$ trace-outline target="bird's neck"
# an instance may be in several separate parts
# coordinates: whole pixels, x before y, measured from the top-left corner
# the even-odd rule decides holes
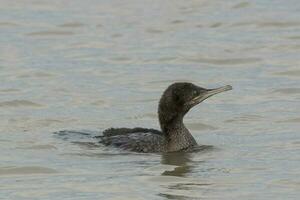
[[[185,115],[175,116],[171,117],[169,114],[168,118],[165,118],[161,119],[160,117],[160,125],[163,133],[166,138],[167,144],[167,150],[170,151],[177,151],[189,148],[190,147],[197,145],[196,141],[195,140],[189,131],[185,126],[183,122],[183,116]]]

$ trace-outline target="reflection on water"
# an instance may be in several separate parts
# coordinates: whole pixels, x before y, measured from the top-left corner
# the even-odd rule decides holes
[[[299,181],[299,136],[300,108],[299,76],[300,4],[298,0],[286,1],[259,0],[199,1],[163,1],[159,0],[145,1],[134,0],[126,1],[114,0],[68,1],[64,0],[48,1],[7,1],[0,1],[0,83],[0,199],[52,199],[231,199],[298,199],[300,195]],[[174,81],[189,81],[208,88],[229,84],[234,86],[234,90],[228,94],[209,99],[188,113],[184,121],[199,144],[214,145],[213,150],[192,153],[156,154],[140,154],[104,147],[95,142],[94,137],[108,127],[142,127],[158,129],[157,114],[157,103],[163,90]],[[76,130],[69,134],[52,135],[60,130]]]
[[[194,191],[204,191],[213,184],[208,180],[203,179],[203,175],[199,174],[199,178],[196,178],[190,175],[198,173],[196,168],[202,168],[202,173],[206,173],[212,170],[211,168],[206,169],[205,164],[205,159],[197,162],[192,158],[196,155],[204,155],[209,152],[214,149],[210,146],[204,146],[206,147],[201,147],[197,153],[180,152],[168,153],[163,153],[161,159],[161,163],[165,165],[170,165],[174,168],[170,170],[166,170],[160,175],[164,176],[179,177],[179,179],[170,179],[167,188],[169,189],[164,192],[159,192],[158,196],[164,197],[167,199],[195,199],[199,198],[199,195],[193,195]]]
[[[163,175],[174,176],[184,176],[192,170],[191,167],[193,166],[188,162],[192,161],[190,159],[191,156],[190,153],[180,152],[176,153],[168,153],[162,154],[162,158],[161,163],[164,164],[169,165],[173,165],[178,166],[174,168],[174,170],[169,171],[165,171],[161,174]]]

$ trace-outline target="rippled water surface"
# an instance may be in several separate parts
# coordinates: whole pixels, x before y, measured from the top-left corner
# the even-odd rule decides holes
[[[300,0],[255,0],[251,1],[231,0],[195,0],[189,1],[151,0],[108,0],[72,1],[0,0],[0,199],[110,199],[114,200],[125,199],[226,199],[230,200],[251,199],[299,199],[300,193],[300,43]],[[205,87],[213,87],[231,84],[234,90],[211,98],[195,108],[185,117],[185,121],[198,143],[215,146],[213,150],[198,153],[152,154],[141,154],[124,152],[98,145],[92,145],[94,141],[77,135],[66,139],[57,136],[52,133],[61,130],[84,130],[97,134],[109,127],[133,127],[137,126],[159,128],[157,120],[157,102],[163,90],[174,81],[189,81]]]

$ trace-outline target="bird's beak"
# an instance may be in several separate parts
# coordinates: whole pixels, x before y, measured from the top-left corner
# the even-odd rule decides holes
[[[198,96],[193,99],[192,100],[192,104],[195,105],[214,95],[219,93],[227,91],[232,90],[232,86],[228,85],[225,86],[213,89],[206,89],[206,90],[203,94],[203,92]]]

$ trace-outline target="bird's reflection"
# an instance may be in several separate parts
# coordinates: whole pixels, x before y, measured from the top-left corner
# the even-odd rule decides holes
[[[171,170],[167,170],[162,173],[162,175],[175,176],[183,176],[191,171],[191,167],[189,164],[189,163],[191,160],[191,154],[186,152],[176,152],[172,153],[166,153],[162,154],[162,158],[161,163],[164,164],[169,165],[173,165],[178,166]]]
[[[180,200],[197,199],[192,196],[188,195],[177,194],[176,191],[188,191],[188,194],[190,194],[189,190],[190,191],[201,188],[204,186],[210,185],[210,183],[203,182],[200,180],[196,181],[187,177],[195,170],[198,170],[195,168],[200,166],[198,165],[206,161],[204,160],[200,160],[195,161],[194,159],[199,156],[195,157],[196,153],[198,155],[214,149],[212,146],[205,146],[198,146],[190,152],[180,152],[166,153],[162,154],[161,161],[162,164],[171,165],[177,166],[172,170],[166,170],[160,175],[165,176],[169,176],[184,177],[184,179],[179,179],[180,180],[185,180],[182,182],[178,181],[178,178],[174,183],[170,182],[170,185],[166,188],[170,189],[157,195],[166,199]]]
[[[192,162],[194,162],[191,160],[193,153],[203,153],[209,151],[213,149],[213,146],[209,146],[203,145],[204,146],[199,146],[192,150],[194,151],[190,152],[178,152],[166,153],[162,154],[161,163],[164,164],[169,165],[173,165],[178,166],[171,170],[167,170],[162,173],[162,175],[173,176],[178,176],[182,177],[191,172],[193,168]],[[205,161],[201,161],[199,162],[203,162]]]

